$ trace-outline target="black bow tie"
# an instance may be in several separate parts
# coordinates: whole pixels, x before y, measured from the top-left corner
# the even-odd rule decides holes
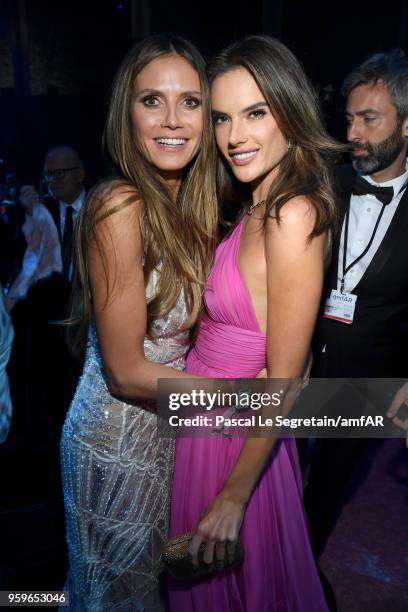
[[[352,189],[352,193],[355,195],[360,195],[371,194],[375,196],[384,205],[388,205],[394,197],[394,189],[391,187],[379,187],[372,184],[367,181],[362,177],[358,175],[355,179]]]

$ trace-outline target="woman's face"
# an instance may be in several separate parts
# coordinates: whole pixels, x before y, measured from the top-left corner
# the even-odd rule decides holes
[[[219,76],[213,81],[211,92],[216,141],[220,151],[230,166],[234,174],[238,180],[247,183],[273,179],[278,165],[287,151],[288,143],[277,124],[263,95],[252,75],[244,68],[237,68]]]
[[[140,71],[136,78],[131,113],[135,136],[148,160],[158,169],[165,178],[179,177],[184,169],[198,152],[202,136],[203,122],[200,80],[197,72],[188,61],[178,55],[172,54],[154,59]]]

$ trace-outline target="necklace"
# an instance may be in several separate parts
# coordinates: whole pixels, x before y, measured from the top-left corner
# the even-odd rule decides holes
[[[265,199],[253,204],[249,207],[249,208],[247,212],[248,215],[252,215],[253,211],[260,206],[265,203]]]

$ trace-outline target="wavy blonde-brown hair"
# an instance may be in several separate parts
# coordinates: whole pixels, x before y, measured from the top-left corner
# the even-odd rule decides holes
[[[315,93],[298,60],[288,48],[277,40],[267,36],[256,35],[246,37],[240,41],[233,43],[212,60],[208,70],[210,83],[225,73],[238,68],[245,68],[253,77],[264,96],[277,123],[284,136],[290,145],[287,152],[279,164],[276,179],[272,182],[266,200],[264,222],[273,214],[280,221],[279,213],[285,203],[293,197],[301,195],[306,196],[316,211],[316,221],[310,239],[322,233],[332,225],[335,219],[335,206],[332,188],[332,168],[335,157],[348,149],[333,140],[326,132],[320,115],[319,105]],[[245,212],[251,199],[249,186],[238,183],[229,167],[224,161],[220,159],[217,172],[220,202],[236,201],[242,205],[241,217]]]
[[[217,222],[217,206],[215,185],[216,163],[215,147],[211,123],[210,97],[204,59],[192,43],[180,37],[156,35],[148,38],[134,46],[125,57],[115,76],[103,138],[104,152],[116,170],[119,182],[129,187],[129,194],[121,204],[102,214],[102,205],[106,211],[106,197],[98,197],[108,191],[99,185],[89,196],[81,212],[76,229],[76,279],[71,316],[72,321],[80,321],[80,328],[75,334],[75,345],[83,344],[91,313],[91,296],[88,263],[88,246],[93,240],[99,249],[106,272],[106,259],[96,231],[98,223],[104,218],[139,200],[143,201],[144,273],[146,286],[154,269],[160,268],[160,276],[153,296],[147,304],[147,334],[152,336],[152,323],[170,311],[176,303],[181,290],[184,290],[192,324],[196,321],[202,306],[202,292],[213,259]],[[199,152],[185,170],[176,203],[172,199],[168,186],[157,170],[148,160],[134,134],[131,116],[131,106],[136,76],[147,64],[156,58],[172,54],[180,56],[189,62],[199,75],[202,96],[203,130]],[[108,300],[115,284],[115,279],[107,279]]]

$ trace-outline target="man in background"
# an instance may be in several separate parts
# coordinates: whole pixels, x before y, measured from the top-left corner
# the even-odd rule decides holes
[[[73,275],[73,267],[72,260],[75,224],[85,199],[85,191],[84,187],[85,173],[83,164],[77,152],[70,146],[61,145],[49,149],[45,157],[43,175],[50,195],[43,197],[43,202],[50,213],[57,233],[62,264],[62,270],[36,283],[27,296],[27,307],[30,316],[31,344],[30,364],[31,396],[34,412],[43,414],[50,427],[54,424],[55,440],[59,439],[59,428],[62,423],[76,388],[81,370],[81,366],[71,354],[66,342],[65,333],[65,326],[59,323],[68,317]]]
[[[85,199],[84,181],[86,176],[83,164],[78,154],[71,146],[57,146],[48,150],[45,158],[43,175],[51,197],[43,199],[53,218],[59,235],[61,247],[61,254],[63,265],[63,274],[69,282],[72,278],[72,268],[71,264],[74,229],[81,208]]]
[[[402,350],[403,335],[400,330],[408,309],[408,168],[407,164],[408,132],[408,61],[400,50],[390,52],[376,54],[352,71],[344,82],[343,92],[346,97],[347,138],[352,147],[352,166],[340,168],[338,189],[339,231],[334,240],[332,262],[326,279],[324,308],[316,326],[313,377],[354,379],[407,377],[406,349]],[[342,493],[369,441],[360,438],[342,439],[317,439],[313,452],[304,500],[310,523],[313,546],[316,557],[320,555],[332,527]],[[356,411],[361,410],[362,398],[352,395],[349,402],[343,394],[336,408],[344,413],[354,403]],[[336,406],[327,405],[328,414]],[[384,416],[389,405],[384,401]]]

